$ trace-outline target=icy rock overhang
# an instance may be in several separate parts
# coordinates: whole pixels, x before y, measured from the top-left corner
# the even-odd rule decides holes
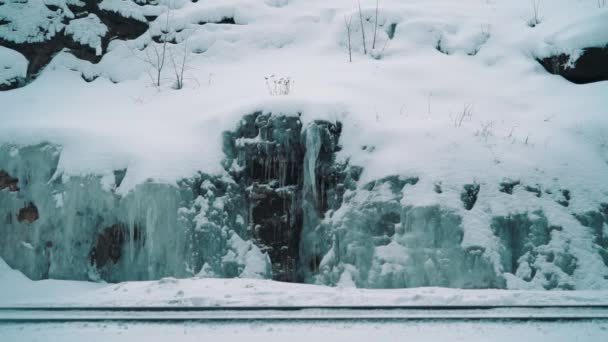
[[[571,204],[581,194],[574,189],[553,189],[521,179],[506,178],[497,184],[471,182],[457,185],[427,179],[424,175],[391,175],[363,183],[362,169],[340,156],[342,123],[315,119],[304,125],[300,116],[257,112],[243,116],[234,129],[223,133],[224,172],[220,174],[197,173],[174,184],[145,182],[123,196],[116,191],[130,169],[119,169],[109,173],[114,183],[109,185],[98,175],[66,176],[57,170],[62,148],[51,144],[28,146],[1,145],[0,155],[0,257],[32,279],[83,279],[111,281],[158,279],[164,277],[248,277],[330,285],[387,288],[438,286],[464,288],[573,289],[606,288],[608,272],[608,203],[579,213]],[[525,206],[514,205],[524,200]]]

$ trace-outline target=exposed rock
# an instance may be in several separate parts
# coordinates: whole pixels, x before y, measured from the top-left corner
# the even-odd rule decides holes
[[[96,15],[107,28],[107,33],[101,37],[101,51],[97,51],[94,47],[81,44],[63,28],[54,34],[47,34],[42,42],[15,42],[0,38],[0,45],[19,52],[29,61],[25,78],[16,80],[0,87],[0,91],[13,89],[24,86],[37,78],[42,71],[50,62],[56,54],[65,49],[78,58],[94,63],[98,63],[106,52],[110,41],[115,39],[128,40],[137,38],[148,30],[148,24],[132,18],[124,17],[118,13],[99,9],[97,1],[89,0],[67,5],[76,15],[73,19],[67,16],[62,17],[63,24],[69,25],[70,21],[84,18],[91,14]],[[0,22],[0,25],[6,25],[10,22]]]
[[[561,198],[560,197],[557,201],[557,203],[565,207],[568,207],[571,198],[570,191],[565,189],[561,189],[563,190],[560,190]]]
[[[245,240],[251,240],[252,234],[247,228],[248,212],[243,189],[235,182],[227,178],[200,173],[195,177],[181,181],[179,185],[182,190],[181,198],[188,204],[179,219],[184,222],[193,222],[185,224],[187,228],[186,235],[187,257],[185,261],[188,265],[189,272],[196,274],[203,272],[207,275],[220,275],[238,277],[241,273],[241,266],[235,261],[225,259],[231,236],[234,232]]]
[[[535,186],[527,185],[524,186],[524,190],[535,194],[537,198],[538,197],[541,197],[542,192],[541,189],[540,185],[536,184]]]
[[[513,189],[522,182],[518,181],[520,180],[514,180],[506,179],[498,185],[500,185],[499,191],[510,195],[513,194]]]
[[[114,184],[116,188],[120,187],[120,186],[126,175],[127,171],[127,169],[125,168],[123,169],[115,170],[113,171],[114,177]]]
[[[4,189],[8,189],[8,191],[15,192],[19,191],[18,183],[18,179],[14,177],[12,177],[5,171],[1,169],[0,170],[0,191]]]
[[[334,154],[339,148],[338,141],[341,130],[341,124],[317,120],[304,130],[298,116],[292,116],[263,114],[259,112],[244,116],[235,132],[224,133],[224,151],[226,155],[225,166],[245,191],[245,197],[247,202],[249,225],[260,248],[269,254],[273,267],[273,279],[285,281],[302,281],[304,268],[316,269],[320,260],[320,255],[302,250],[301,236],[306,240],[326,210],[339,207],[344,189],[341,182],[343,167],[334,163]]]
[[[370,182],[363,186],[364,190],[371,191],[376,187],[383,184],[388,184],[392,192],[396,193],[402,191],[406,184],[413,185],[418,184],[419,178],[417,177],[405,177],[397,175],[391,175],[393,176],[388,176],[378,180]]]
[[[598,251],[604,262],[608,267],[608,229],[604,229],[608,226],[608,203],[602,203],[598,209],[575,215],[576,219],[583,225],[591,229],[591,232],[595,242],[598,247]]]
[[[37,207],[31,202],[28,202],[27,205],[19,210],[17,217],[18,222],[22,222],[25,221],[30,224],[39,219],[39,215]]]
[[[442,184],[442,182],[437,182],[433,184],[433,189],[435,193],[439,194],[443,193]]]
[[[477,197],[480,190],[480,185],[476,183],[472,183],[474,184],[468,184],[464,185],[463,190],[460,197],[464,207],[467,210],[472,210],[477,200]]]
[[[538,277],[542,286],[546,289],[560,288],[565,289],[572,289],[572,285],[568,279],[563,279],[561,273],[545,269],[542,274],[538,274],[540,268],[539,264],[552,263],[556,266],[565,274],[571,275],[576,267],[578,261],[568,250],[568,243],[564,250],[556,253],[544,247],[551,241],[551,232],[555,230],[559,231],[562,227],[550,226],[547,219],[542,212],[538,211],[531,214],[525,213],[512,214],[504,217],[495,217],[492,222],[491,229],[500,240],[502,244],[500,251],[502,268],[504,272],[513,274],[526,281],[531,281]]]
[[[236,23],[233,17],[223,17],[221,20],[212,22],[208,22],[202,21],[198,23],[199,25],[214,24],[228,24],[235,25]]]
[[[538,60],[548,72],[562,76],[571,82],[578,84],[584,84],[608,80],[608,46],[604,47],[596,47],[584,49],[582,53],[574,63],[570,62],[571,56],[564,54],[549,57]]]
[[[95,246],[90,253],[91,264],[93,264],[100,268],[106,265],[106,263],[110,261],[116,263],[120,258],[126,232],[126,228],[122,224],[117,224],[112,226],[105,228],[100,235],[98,235]]]
[[[499,237],[504,246],[502,257],[503,269],[505,272],[516,273],[519,263],[519,259],[525,254],[532,251],[534,247],[546,244],[550,240],[548,224],[546,218],[538,212],[533,221],[527,214],[514,214],[503,217],[497,217],[493,219],[491,228],[495,235]]]

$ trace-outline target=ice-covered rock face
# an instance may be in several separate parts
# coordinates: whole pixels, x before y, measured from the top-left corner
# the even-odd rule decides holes
[[[0,165],[5,169],[2,180],[8,186],[0,192],[0,255],[12,266],[34,279],[52,278],[61,279],[100,279],[111,281],[155,279],[167,276],[186,277],[199,272],[204,267],[208,275],[266,277],[270,274],[265,268],[269,262],[256,246],[241,239],[239,234],[248,239],[245,228],[246,210],[234,181],[217,176],[199,175],[182,181],[178,186],[152,183],[141,184],[124,197],[114,194],[114,186],[103,185],[100,176],[82,176],[64,177],[55,172],[61,151],[56,145],[43,144],[36,146],[21,147],[5,145],[0,149]]]
[[[224,150],[226,154],[225,166],[245,191],[247,206],[248,225],[257,244],[269,254],[272,265],[274,279],[286,281],[302,281],[307,274],[316,268],[318,255],[308,253],[308,238],[311,233],[309,228],[314,227],[335,197],[338,177],[334,162],[334,154],[339,148],[338,142],[341,125],[323,121],[315,121],[304,129],[299,117],[256,113],[243,117],[236,131],[224,133]]]
[[[96,175],[66,176],[58,168],[62,148],[48,143],[32,146],[0,145],[0,258],[32,278],[81,279],[116,281],[154,279],[165,277],[252,277],[330,285],[387,288],[434,286],[482,288],[582,289],[604,287],[608,276],[608,204],[584,213],[571,212],[569,190],[553,191],[510,178],[495,186],[473,183],[458,186],[425,180],[424,176],[395,175],[363,182],[363,169],[339,158],[341,123],[317,120],[304,125],[298,115],[255,113],[244,116],[234,129],[224,133],[224,173],[213,175],[200,173],[172,184],[142,183],[124,196],[116,192],[129,169],[113,170],[109,178]],[[530,211],[492,213],[491,204],[500,209],[522,198],[530,200]],[[534,208],[534,199],[542,200],[546,206]],[[453,199],[441,202],[427,199],[449,197]]]
[[[581,214],[575,216],[580,221],[582,225],[591,229],[594,242],[597,244],[598,250],[603,260],[604,264],[608,265],[608,203],[604,203],[596,210],[594,210]]]
[[[419,178],[406,178],[398,176],[391,176],[365,185],[362,189],[348,192],[343,206],[323,221],[322,226],[328,237],[325,244],[328,250],[321,263],[317,281],[326,284],[354,284],[361,287],[394,288],[425,286],[440,286],[464,288],[485,288],[504,287],[504,281],[495,273],[493,265],[484,253],[485,248],[481,246],[463,248],[461,244],[463,237],[462,220],[456,213],[438,206],[416,207],[402,205],[403,189],[408,185],[415,185]]]

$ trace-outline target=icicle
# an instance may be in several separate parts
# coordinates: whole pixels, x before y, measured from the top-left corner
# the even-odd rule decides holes
[[[316,182],[316,165],[321,147],[321,138],[319,129],[317,125],[313,124],[308,127],[306,134],[306,150],[304,164],[304,191],[305,199],[307,194],[311,194],[315,205],[318,202],[318,198]]]

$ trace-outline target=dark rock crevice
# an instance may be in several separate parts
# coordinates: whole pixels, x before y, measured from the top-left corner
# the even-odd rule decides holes
[[[96,265],[98,268],[102,268],[111,261],[115,265],[121,257],[122,253],[123,244],[130,239],[129,232],[127,225],[120,223],[104,228],[96,239],[95,245],[94,246],[90,253],[90,260],[92,265]],[[133,240],[138,241],[142,239],[142,231],[137,225],[134,230]]]
[[[39,219],[39,216],[38,209],[32,202],[28,202],[24,207],[20,209],[17,215],[17,221],[20,222],[25,222],[29,224],[33,223],[34,222]]]
[[[464,185],[463,190],[460,197],[464,207],[467,210],[472,210],[477,200],[480,189],[480,185],[476,183],[468,184]]]
[[[19,191],[18,182],[19,182],[18,178],[13,177],[10,175],[5,171],[1,169],[0,170],[0,191],[4,189],[9,189],[7,190],[11,192],[15,192]]]
[[[318,223],[324,212],[339,205],[343,191],[340,185],[340,173],[342,169],[336,164],[334,155],[339,149],[338,141],[341,131],[341,124],[317,120],[304,130],[299,116],[292,116],[257,113],[244,116],[235,132],[224,132],[224,151],[226,155],[224,165],[238,184],[243,188],[248,210],[248,224],[256,242],[264,252],[268,253],[272,262],[274,280],[302,282],[304,274],[303,268],[317,268],[321,255],[309,255],[301,251],[301,235],[309,233],[306,228]]]

